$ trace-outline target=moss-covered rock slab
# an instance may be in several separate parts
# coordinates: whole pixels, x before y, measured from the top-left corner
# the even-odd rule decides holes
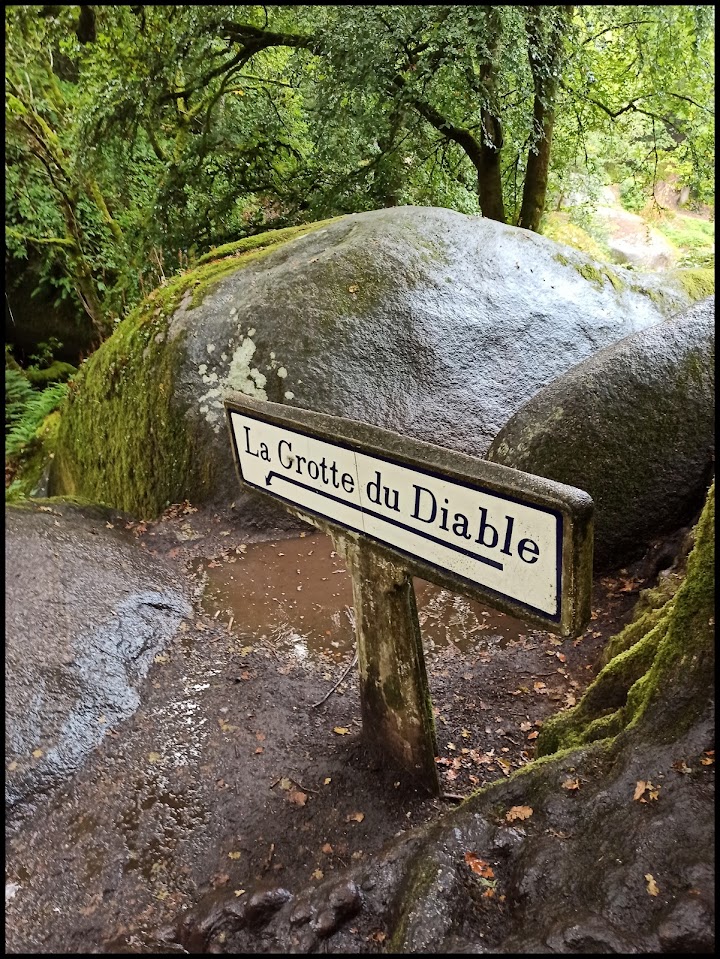
[[[698,512],[711,477],[714,448],[714,297],[710,297],[673,319],[632,335],[584,361],[531,398],[499,432],[486,455],[493,461],[586,490],[595,502],[595,570],[622,564],[639,556],[654,536],[681,526]]]
[[[352,418],[479,456],[509,417],[543,386],[600,349],[685,307],[691,299],[678,280],[657,281],[595,263],[590,257],[524,230],[442,209],[405,207],[352,215],[219,249],[195,270],[160,289],[95,354],[78,375],[61,427],[53,474],[53,491],[78,493],[147,516],[158,514],[169,501],[234,500],[238,494],[222,407],[223,394],[228,390]]]

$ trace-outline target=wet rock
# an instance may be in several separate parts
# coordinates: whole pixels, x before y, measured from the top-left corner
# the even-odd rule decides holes
[[[363,898],[360,889],[353,880],[345,880],[332,887],[327,898],[326,904],[310,922],[311,929],[320,937],[325,937],[336,931],[344,921],[358,913],[362,907]]]
[[[311,920],[317,911],[313,904],[307,899],[298,899],[289,915],[289,921],[292,926],[306,924]]]
[[[248,925],[254,927],[262,926],[286,903],[292,899],[292,894],[281,886],[262,890],[258,890],[251,894],[245,905],[245,918]]]
[[[6,803],[12,808],[38,790],[46,790],[71,775],[110,729],[132,714],[139,704],[142,680],[154,658],[174,634],[182,619],[193,612],[185,588],[178,583],[168,565],[141,552],[123,529],[128,517],[106,510],[55,503],[49,507],[41,502],[22,507],[6,507],[6,734]]]
[[[182,916],[177,925],[177,939],[190,954],[208,951],[208,947],[212,940],[222,933],[226,934],[236,932],[246,926],[246,904],[237,900],[234,895],[225,891],[215,891],[202,898],[195,906]]]
[[[657,934],[661,953],[707,954],[715,951],[714,918],[714,909],[697,895],[687,895],[675,905],[670,914],[658,927]]]
[[[129,318],[121,341],[112,336],[84,366],[60,429],[51,482],[54,492],[62,492],[69,477],[78,492],[148,514],[161,509],[160,492],[147,483],[162,457],[162,500],[237,499],[238,512],[266,526],[291,523],[284,511],[263,512],[256,501],[239,496],[223,412],[223,395],[233,390],[264,399],[350,418],[476,455],[482,455],[506,420],[542,387],[599,350],[683,308],[690,302],[680,283],[597,264],[585,255],[541,236],[491,220],[433,208],[402,207],[349,215],[296,239],[249,263],[236,258],[237,269],[218,280],[195,307],[189,293],[168,320],[158,297],[150,304],[145,323]],[[153,423],[153,446],[127,426],[137,420]],[[120,423],[125,431],[121,460],[108,440]],[[108,369],[121,360],[124,376],[108,391]],[[136,322],[135,341],[127,333]],[[174,396],[168,410],[165,395]]]
[[[528,401],[497,434],[486,456],[490,460],[586,490],[595,502],[595,571],[625,564],[641,556],[648,543],[660,533],[677,529],[698,513],[712,475],[714,444],[714,296],[672,319],[630,336],[579,364]]]

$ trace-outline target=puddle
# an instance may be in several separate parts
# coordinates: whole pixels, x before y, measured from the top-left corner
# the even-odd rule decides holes
[[[316,534],[297,539],[249,544],[221,559],[195,561],[194,570],[208,577],[201,604],[207,613],[253,635],[264,636],[278,649],[304,660],[310,656],[323,656],[338,660],[345,658],[354,645],[354,616],[351,581],[343,561],[328,537]],[[452,648],[465,653],[495,644],[508,645],[535,632],[522,621],[486,607],[481,603],[415,578],[414,584],[425,653]]]

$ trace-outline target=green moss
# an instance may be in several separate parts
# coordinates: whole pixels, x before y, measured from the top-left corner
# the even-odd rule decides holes
[[[202,498],[209,488],[214,463],[202,459],[185,416],[186,411],[175,400],[175,376],[182,363],[183,334],[170,341],[168,334],[169,320],[189,292],[189,308],[196,307],[220,278],[276,251],[281,244],[332,222],[328,220],[272,232],[221,247],[202,258],[198,267],[153,291],[79,370],[64,407],[51,474],[51,494],[76,495],[147,518],[159,515],[168,504],[186,498]]]
[[[66,381],[77,372],[77,368],[68,363],[58,361],[54,361],[48,368],[39,370],[30,367],[24,371],[26,378],[34,385],[43,388],[52,383]]]
[[[146,517],[158,515],[167,505],[201,487],[202,464],[192,462],[187,426],[182,413],[172,402],[180,339],[166,342],[167,319],[151,294],[151,300],[122,323],[114,335],[97,350],[81,370],[66,401],[59,430],[57,448],[51,476],[51,494],[79,494],[100,503]],[[174,296],[165,291],[164,305],[170,315],[182,288],[178,284]]]
[[[5,500],[9,503],[16,503],[32,495],[39,483],[50,459],[54,456],[60,421],[60,410],[56,410],[45,418],[36,431],[21,459],[17,476],[6,490]]]
[[[576,267],[577,271],[587,280],[596,284],[601,288],[603,287],[603,272],[599,269],[588,263]]]
[[[276,230],[270,230],[263,233],[247,237],[212,249],[206,254],[200,257],[197,262],[197,266],[219,259],[231,256],[236,257],[246,253],[268,247],[275,247],[290,240],[321,228],[343,218],[335,217],[312,223]]]
[[[707,686],[714,674],[714,483],[708,493],[704,510],[696,529],[696,543],[688,562],[687,573],[676,594],[657,609],[646,610],[609,644],[611,657],[575,708],[554,716],[543,725],[536,745],[538,755],[550,755],[559,749],[578,746],[628,730],[645,720],[653,722],[650,707],[664,699],[665,716],[655,719],[655,735],[665,737],[677,734],[677,728],[666,719],[671,711],[676,722],[684,726],[692,722],[707,704]]]
[[[668,277],[677,281],[692,302],[696,302],[713,294],[715,289],[714,276],[714,270],[710,268],[699,267],[695,268],[679,269],[670,272]]]
[[[412,918],[412,910],[415,903],[424,899],[438,875],[438,864],[431,855],[425,855],[415,862],[402,891],[400,899],[406,905],[397,922],[386,951],[391,954],[400,951],[407,935],[408,927]]]
[[[541,233],[550,239],[570,246],[600,261],[606,261],[608,257],[607,248],[591,235],[587,230],[575,223],[571,222],[567,214],[558,212],[545,213],[542,223]]]

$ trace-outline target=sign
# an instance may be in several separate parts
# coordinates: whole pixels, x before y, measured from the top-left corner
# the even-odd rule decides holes
[[[563,598],[578,577],[571,558],[563,554],[579,546],[573,526],[584,526],[592,505],[589,497],[580,491],[495,464],[454,453],[361,424],[349,429],[346,421],[268,403],[251,405],[244,399],[226,402],[239,477],[244,485],[332,525],[361,534],[369,540],[389,547],[412,565],[422,566],[421,576],[469,592],[563,633],[576,631],[589,609],[575,609],[564,621]],[[455,459],[455,469],[449,473],[446,468],[448,457]],[[589,605],[589,582],[583,606]]]
[[[417,575],[450,589],[479,597],[490,605],[566,636],[577,635],[589,620],[592,573],[592,499],[583,491],[354,421],[257,400],[234,393],[225,402],[238,477],[243,487],[283,505],[287,510],[332,534],[343,554],[352,576],[363,732],[380,750],[413,774],[433,793],[439,793],[435,732],[412,578]]]

